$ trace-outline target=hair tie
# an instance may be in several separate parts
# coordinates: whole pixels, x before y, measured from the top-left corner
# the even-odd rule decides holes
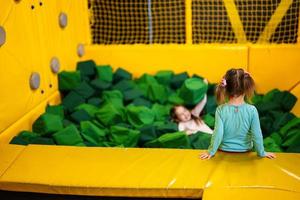
[[[244,71],[244,74],[250,76],[250,73],[246,71]]]
[[[227,83],[226,79],[224,78],[222,78],[221,83],[221,84],[222,87],[226,87]]]

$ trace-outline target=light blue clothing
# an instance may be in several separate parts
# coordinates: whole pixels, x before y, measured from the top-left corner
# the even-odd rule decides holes
[[[225,151],[239,152],[243,152],[252,150],[254,144],[254,146],[258,156],[263,157],[265,156],[265,153],[263,143],[263,139],[260,124],[258,112],[255,106],[247,103],[244,103],[240,105],[232,105],[227,103],[217,106],[215,116],[215,128],[212,136],[210,145],[207,152],[211,155],[214,155],[218,149],[218,148]]]

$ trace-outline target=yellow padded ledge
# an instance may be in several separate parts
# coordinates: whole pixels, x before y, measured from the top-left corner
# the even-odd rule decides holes
[[[56,146],[28,145],[12,164],[0,178],[0,189],[5,190],[78,195],[154,197],[165,197],[200,198],[206,191],[233,188],[243,192],[242,188],[253,187],[263,190],[278,191],[285,191],[285,197],[300,196],[300,168],[300,154],[277,154],[278,158],[274,160],[257,157],[254,152],[237,154],[218,152],[212,160],[200,160],[197,155],[202,151],[196,150],[170,149],[124,148],[78,147]],[[208,191],[207,196],[212,195]],[[209,197],[207,199],[214,199]]]
[[[279,190],[272,188],[266,188],[264,189],[255,186],[251,187],[235,188],[234,187],[206,189],[204,192],[202,200],[213,200],[217,199],[228,200],[251,200],[262,199],[267,200],[265,199],[280,200],[299,200],[300,198],[300,194],[296,192],[285,190]]]
[[[286,197],[283,199],[293,199],[296,195],[300,200],[300,170],[299,166],[300,162],[300,154],[296,153],[276,153],[277,158],[272,160],[265,158],[260,158],[256,156],[254,152],[244,154],[226,153],[222,153],[218,158],[220,159],[212,159],[210,162],[214,163],[217,167],[211,175],[204,189],[204,199],[215,199],[216,195],[220,197],[224,195],[224,199],[232,199],[230,200],[239,199],[255,199],[270,199],[269,195],[273,193],[272,198],[273,200],[273,195],[277,194]],[[265,198],[255,198],[265,191]],[[214,193],[218,191],[218,194]],[[245,195],[245,197],[240,197]]]
[[[5,173],[6,170],[12,165],[14,161],[20,153],[24,150],[25,146],[17,145],[1,144],[0,147],[0,176]]]
[[[214,167],[211,162],[199,162],[197,156],[199,151],[191,150],[169,149],[124,148],[95,148],[91,147],[87,148],[77,147],[29,145],[22,154],[5,174],[0,178],[0,189],[6,190],[38,192],[46,193],[65,194],[97,195],[102,196],[131,196],[160,197],[201,197],[203,188]]]

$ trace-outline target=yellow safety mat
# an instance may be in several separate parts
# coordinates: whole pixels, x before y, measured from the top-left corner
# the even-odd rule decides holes
[[[20,154],[3,174],[0,179],[0,189],[5,190],[63,194],[107,196],[162,197],[200,198],[204,195],[205,199],[214,199],[223,195],[231,199],[237,199],[239,195],[247,194],[254,197],[260,194],[269,194],[273,192],[287,199],[291,196],[291,199],[300,197],[300,154],[277,153],[277,159],[272,160],[257,157],[254,152],[246,153],[232,153],[218,152],[211,160],[201,160],[197,157],[201,150],[173,149],[131,148],[82,147],[54,146],[28,145]],[[233,198],[230,191],[237,193]],[[8,145],[4,148],[12,148]]]
[[[25,146],[17,145],[1,144],[0,147],[0,176],[5,173],[5,172],[12,164],[17,157],[25,148]]]

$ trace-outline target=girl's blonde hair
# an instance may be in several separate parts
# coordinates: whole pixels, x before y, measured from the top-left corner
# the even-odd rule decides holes
[[[251,100],[254,94],[255,89],[255,85],[254,81],[250,75],[250,74],[246,72],[241,68],[237,69],[231,69],[227,71],[223,78],[224,79],[225,79],[226,84],[219,83],[216,88],[216,97],[218,104],[222,104],[226,102],[226,98],[228,98],[245,94],[246,100],[247,102],[251,102]]]

